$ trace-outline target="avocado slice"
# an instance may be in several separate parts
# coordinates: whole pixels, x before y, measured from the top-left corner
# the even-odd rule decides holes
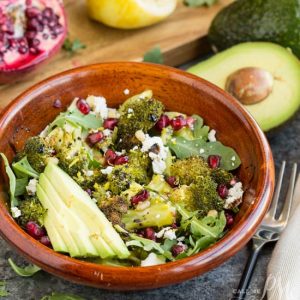
[[[300,57],[300,37],[299,33],[300,27],[300,20],[299,16],[300,4],[298,0],[240,0],[234,2],[219,12],[213,21],[209,30],[208,40],[220,50],[228,48],[238,43],[253,41],[260,41],[273,42],[292,49],[294,54]]]
[[[272,129],[287,121],[298,110],[300,103],[300,63],[296,57],[288,50],[276,44],[264,42],[252,42],[248,43],[242,43],[213,56],[205,61],[199,63],[188,69],[188,71],[201,77],[232,93],[243,105],[245,109],[249,111],[259,124],[261,128],[265,131]]]
[[[48,222],[44,224],[47,231],[53,227],[55,227],[61,239],[63,240],[66,247],[67,251],[63,251],[69,253],[71,257],[77,257],[81,256],[80,251],[71,235],[68,230],[66,223],[60,217],[56,212],[54,207],[46,193],[40,185],[37,186],[37,195],[43,206],[43,207],[47,209]],[[52,240],[50,235],[49,237],[54,249],[58,249],[58,242],[56,239]]]
[[[78,248],[81,257],[88,257],[99,256],[99,255],[95,247],[92,243],[89,237],[89,230],[79,217],[72,211],[68,209],[68,208],[57,193],[45,175],[46,174],[41,174],[39,180],[39,184],[48,195],[50,195],[48,198],[52,205],[55,211],[53,212],[61,219],[63,223],[67,224],[68,228],[66,229],[75,243]]]
[[[85,191],[66,173],[53,163],[49,163],[46,168],[44,173],[52,185],[70,210],[77,214],[90,230],[90,237],[94,244],[100,241],[105,241],[107,245],[106,251],[112,250],[112,251],[119,259],[127,258],[130,254],[125,244],[117,232],[112,225]],[[106,247],[103,242],[103,247]]]

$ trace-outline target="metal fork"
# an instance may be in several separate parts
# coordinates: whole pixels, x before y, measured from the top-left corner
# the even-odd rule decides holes
[[[283,161],[281,167],[278,179],[277,185],[271,205],[269,210],[265,216],[261,225],[254,235],[252,239],[252,251],[249,257],[246,265],[241,279],[238,287],[233,296],[232,300],[241,300],[245,299],[250,281],[253,274],[254,270],[257,260],[259,254],[264,245],[269,242],[274,242],[278,240],[282,232],[286,226],[289,218],[290,212],[294,191],[296,177],[297,171],[297,165],[295,162],[293,165],[292,172],[290,178],[289,185],[284,204],[282,211],[279,217],[280,218],[276,218],[276,213],[278,206],[278,202],[282,184],[285,168],[286,163],[287,162]]]

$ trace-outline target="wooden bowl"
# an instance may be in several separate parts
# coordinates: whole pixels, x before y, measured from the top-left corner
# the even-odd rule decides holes
[[[221,264],[244,246],[250,239],[261,222],[269,206],[273,192],[274,182],[274,166],[271,152],[265,137],[252,117],[227,93],[215,86],[193,75],[168,67],[142,63],[122,62],[118,63],[106,63],[78,68],[54,76],[34,86],[15,99],[5,110],[0,117],[0,149],[11,161],[16,151],[22,148],[27,138],[37,134],[63,110],[76,97],[86,97],[91,94],[104,96],[108,101],[108,105],[116,107],[128,97],[123,92],[129,88],[130,96],[152,88],[155,96],[163,102],[168,110],[183,112],[190,115],[195,113],[201,115],[209,126],[217,131],[217,138],[225,144],[234,148],[241,157],[242,164],[238,172],[246,190],[241,210],[233,227],[225,237],[209,248],[191,257],[157,266],[145,267],[113,267],[84,262],[55,252],[39,243],[22,230],[9,214],[7,203],[7,179],[2,165],[0,180],[0,232],[4,239],[26,258],[46,271],[71,281],[100,288],[120,290],[138,290],[155,288],[184,281],[207,271]],[[63,104],[63,109],[53,108],[53,102],[59,98]]]

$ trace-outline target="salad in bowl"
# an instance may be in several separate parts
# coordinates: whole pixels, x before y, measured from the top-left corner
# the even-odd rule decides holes
[[[89,96],[85,99],[75,98],[67,110],[61,113],[37,136],[29,138],[26,142],[23,150],[17,153],[11,165],[2,153],[10,185],[11,214],[18,224],[31,236],[53,250],[79,259],[96,263],[117,266],[149,266],[161,264],[193,255],[212,245],[222,238],[231,227],[243,197],[243,185],[234,171],[242,164],[239,156],[232,147],[223,144],[217,140],[218,133],[204,124],[204,120],[197,115],[188,116],[180,112],[166,111],[162,102],[158,100],[150,89],[139,94],[132,96],[117,108],[109,108],[103,96]],[[60,101],[56,99],[54,106],[61,106]]]

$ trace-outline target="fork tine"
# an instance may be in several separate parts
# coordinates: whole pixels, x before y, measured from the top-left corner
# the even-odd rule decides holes
[[[277,207],[281,189],[283,177],[285,169],[286,161],[283,161],[281,165],[279,176],[277,182],[276,188],[272,202],[269,210],[267,214],[268,217],[275,218]]]
[[[281,222],[285,222],[288,220],[290,213],[291,206],[293,198],[294,191],[295,185],[296,176],[297,172],[297,164],[295,163],[293,164],[292,173],[290,179],[288,190],[285,200],[283,209],[278,220]]]

